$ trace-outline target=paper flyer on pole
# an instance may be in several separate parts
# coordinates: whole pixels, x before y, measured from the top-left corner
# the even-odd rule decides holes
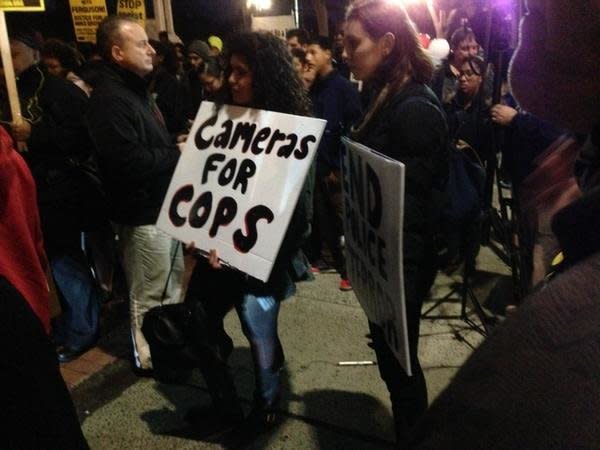
[[[128,16],[134,19],[144,28],[146,23],[146,15],[145,0],[118,0],[117,5],[117,14],[124,15]]]
[[[6,11],[17,12],[35,12],[44,11],[45,7],[44,0],[0,0],[0,10]]]
[[[87,42],[96,43],[96,31],[99,24],[108,14],[105,0],[69,0],[70,8],[76,37],[78,42]]]

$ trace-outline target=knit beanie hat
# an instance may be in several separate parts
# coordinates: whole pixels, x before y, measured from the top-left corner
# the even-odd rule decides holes
[[[212,47],[217,48],[221,53],[223,49],[223,43],[221,39],[217,36],[211,35],[208,39],[208,44]]]
[[[40,38],[36,32],[28,28],[16,28],[18,29],[11,30],[10,37],[11,40],[18,41],[35,50],[40,50],[41,46],[41,42]]]
[[[198,40],[194,40],[188,45],[187,50],[188,53],[194,53],[201,57],[204,60],[208,59],[211,55],[210,50],[208,46],[204,41]]]

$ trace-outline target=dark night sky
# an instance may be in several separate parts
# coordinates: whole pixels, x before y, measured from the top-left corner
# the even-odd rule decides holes
[[[180,37],[185,41],[195,38],[205,38],[211,34],[217,34],[224,37],[240,28],[242,20],[241,11],[241,1],[247,0],[172,0],[172,5],[175,28]],[[75,40],[68,0],[45,0],[46,11],[39,13],[19,13],[9,12],[5,14],[9,25],[25,24],[38,30],[46,37],[55,37],[70,41]],[[304,27],[311,31],[315,31],[316,23],[311,0],[300,0],[301,15]],[[328,0],[331,27],[342,18],[346,0]],[[274,7],[267,15],[284,14],[289,14],[293,5],[293,0],[273,0]],[[109,13],[115,13],[117,0],[106,0]],[[152,1],[146,0],[147,13],[150,18],[153,14]]]

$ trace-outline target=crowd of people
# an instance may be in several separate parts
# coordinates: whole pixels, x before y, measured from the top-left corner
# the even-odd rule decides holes
[[[322,272],[338,272],[340,290],[352,291],[345,262],[341,158],[343,135],[406,165],[403,235],[403,262],[408,338],[412,376],[408,375],[389,347],[380,324],[368,322],[380,374],[389,391],[398,448],[490,448],[595,448],[600,442],[594,420],[599,410],[598,293],[598,129],[598,51],[577,39],[598,32],[598,24],[585,21],[585,8],[572,8],[567,31],[556,10],[531,1],[510,72],[493,67],[480,43],[484,38],[463,23],[448,34],[450,54],[435,66],[402,3],[383,0],[356,0],[349,5],[343,30],[334,40],[298,29],[288,31],[285,41],[267,32],[238,32],[224,41],[216,36],[183,44],[169,42],[166,32],[153,42],[135,19],[111,15],[98,26],[96,47],[85,55],[75,46],[22,29],[10,29],[10,44],[23,118],[11,117],[5,87],[0,85],[0,341],[12,343],[1,368],[8,423],[31,422],[33,432],[8,437],[19,448],[88,448],[57,365],[75,359],[98,343],[101,305],[111,295],[115,270],[123,273],[129,302],[133,371],[140,376],[153,376],[157,365],[143,322],[149,311],[161,305],[193,305],[202,329],[198,365],[211,394],[213,409],[191,411],[187,418],[207,439],[228,436],[241,446],[278,424],[284,351],[277,331],[281,302],[295,293],[295,284]],[[268,281],[262,282],[221,264],[217,251],[200,257],[193,243],[182,244],[155,225],[190,127],[203,100],[327,120],[327,125]],[[517,234],[529,293],[512,317],[477,350],[429,410],[425,378],[417,356],[421,308],[440,269],[451,273],[462,263],[473,271],[490,205],[484,185],[498,175],[511,189],[520,222]],[[224,316],[234,308],[252,353],[256,384],[252,411],[244,416],[227,362],[233,344],[223,326]],[[51,320],[48,282],[53,284],[63,313]],[[466,166],[476,166],[485,178],[470,177]],[[494,78],[504,79],[505,95],[498,95]],[[538,26],[554,30],[540,43]],[[501,156],[502,171],[489,171]],[[459,196],[475,193],[470,203]]]

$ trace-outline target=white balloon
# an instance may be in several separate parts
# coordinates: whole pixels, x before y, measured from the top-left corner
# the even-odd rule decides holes
[[[436,38],[431,41],[429,45],[428,50],[431,56],[432,57],[438,59],[443,59],[447,57],[450,51],[450,47],[448,41],[445,39]]]

